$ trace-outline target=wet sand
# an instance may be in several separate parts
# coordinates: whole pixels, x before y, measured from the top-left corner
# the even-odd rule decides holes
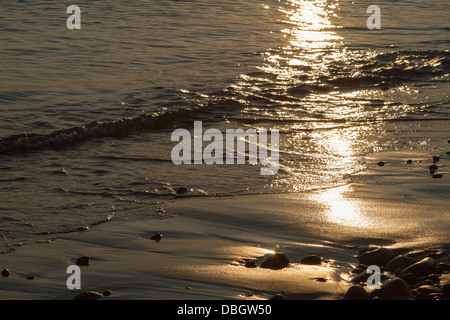
[[[8,277],[0,277],[0,299],[72,299],[82,291],[98,291],[112,290],[112,294],[102,299],[181,299],[185,300],[216,299],[241,299],[264,300],[280,294],[286,299],[342,299],[352,283],[354,268],[359,265],[357,251],[369,245],[379,245],[401,252],[399,248],[409,248],[409,252],[434,248],[443,251],[443,262],[447,259],[450,224],[450,199],[446,198],[449,187],[448,156],[443,156],[438,163],[442,178],[432,178],[428,171],[432,154],[412,152],[380,153],[364,159],[371,169],[349,177],[349,184],[327,190],[288,194],[242,196],[229,198],[201,199],[180,199],[163,205],[167,214],[163,217],[146,221],[111,221],[84,231],[60,235],[50,243],[38,243],[18,247],[15,252],[0,255],[0,269],[8,268],[11,272]],[[90,265],[81,267],[81,290],[68,290],[66,268],[82,256],[90,257]],[[281,252],[290,259],[289,266],[276,270],[261,268],[262,261],[275,252]],[[305,265],[299,261],[311,254],[321,257],[320,265]],[[441,284],[450,280],[446,271],[442,273]],[[160,241],[150,240],[158,232],[163,235]],[[248,261],[254,261],[254,267],[249,267]],[[385,161],[384,167],[376,164],[381,161]]]

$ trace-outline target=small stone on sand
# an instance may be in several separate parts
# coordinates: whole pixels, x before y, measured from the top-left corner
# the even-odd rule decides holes
[[[101,298],[102,296],[100,293],[92,291],[86,291],[82,292],[76,296],[75,296],[73,300],[97,300]]]
[[[299,261],[301,264],[310,265],[320,265],[322,261],[322,258],[319,256],[315,255],[311,255],[304,258]]]
[[[9,269],[7,268],[3,270],[2,271],[1,273],[3,277],[8,277],[10,274],[11,273]]]
[[[77,265],[80,266],[88,266],[90,264],[90,260],[87,256],[83,256],[83,257],[78,258],[76,262]]]
[[[176,190],[176,194],[181,195],[179,194],[183,194],[189,190],[185,187],[183,186],[181,187],[180,187]]]
[[[281,253],[276,253],[271,255],[270,255],[268,259],[267,259],[262,263],[260,267],[269,269],[276,270],[282,269],[288,266],[289,266],[290,261],[288,257],[285,254]]]
[[[106,290],[103,292],[103,296],[111,296],[112,292],[112,290]]]
[[[436,179],[443,178],[443,174],[434,174],[433,173],[432,178]]]
[[[386,164],[382,161],[380,161],[379,163],[378,161],[378,166],[383,166]]]
[[[160,233],[156,233],[158,234],[153,235],[150,239],[158,242],[162,239],[162,234]]]

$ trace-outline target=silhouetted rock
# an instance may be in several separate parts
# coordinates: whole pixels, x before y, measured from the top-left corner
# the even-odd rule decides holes
[[[88,266],[90,263],[90,258],[86,257],[88,256],[85,256],[78,258],[76,262],[77,265],[80,266]]]
[[[270,255],[268,259],[267,259],[262,263],[260,267],[262,268],[266,268],[276,270],[282,269],[288,266],[289,266],[290,261],[289,259],[285,254],[281,253],[277,253]]]
[[[102,298],[102,294],[99,293],[94,291],[85,291],[83,292],[82,292],[76,296],[75,296],[73,300],[97,300],[101,298]]]
[[[353,285],[355,286],[352,286],[348,289],[343,298],[345,300],[369,300],[369,295],[365,289],[361,286],[357,285]]]
[[[186,187],[182,186],[183,187],[180,187],[175,191],[178,195],[186,193],[188,190]]]
[[[394,272],[398,269],[402,270],[411,265],[419,261],[419,260],[410,257],[404,256],[397,256],[391,260],[386,264],[384,268],[385,270],[390,272]]]
[[[430,272],[434,263],[434,259],[429,257],[427,257],[411,265],[403,270],[401,274],[402,275],[409,273],[412,273],[415,277],[419,277],[430,274]]]
[[[433,173],[432,178],[436,179],[443,178],[443,174],[434,174]]]
[[[8,277],[10,274],[11,273],[9,269],[7,268],[3,270],[2,271],[1,273],[3,277]]]
[[[380,290],[381,296],[384,299],[391,299],[410,296],[410,288],[406,281],[400,278],[396,278],[392,280],[387,282],[381,286]]]
[[[385,266],[390,260],[394,258],[395,254],[394,253],[391,249],[382,247],[364,252],[357,257],[360,263],[364,264],[365,265],[376,265],[380,267]]]
[[[112,292],[112,290],[106,290],[103,292],[103,296],[111,296]]]
[[[301,264],[310,265],[320,265],[322,261],[322,258],[319,256],[315,255],[311,255],[304,258],[299,261]]]
[[[151,237],[150,238],[150,239],[158,242],[162,239],[162,234],[160,233],[158,233],[156,234]]]
[[[379,163],[378,161],[378,166],[383,166],[386,164],[382,161],[380,161]]]
[[[446,296],[450,296],[450,283],[443,285],[441,289],[441,291],[442,295]]]

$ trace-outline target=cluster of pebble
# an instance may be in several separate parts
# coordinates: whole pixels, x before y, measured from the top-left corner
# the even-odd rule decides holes
[[[347,291],[342,299],[346,300],[450,300],[450,250],[430,249],[419,251],[405,248],[399,249],[392,249],[384,247],[370,246],[359,250],[357,257],[360,264],[351,273],[356,274],[351,281],[353,284]],[[367,281],[372,274],[367,272],[367,268],[372,265],[377,265],[381,271],[380,277],[381,279],[380,288],[370,291],[366,291]]]

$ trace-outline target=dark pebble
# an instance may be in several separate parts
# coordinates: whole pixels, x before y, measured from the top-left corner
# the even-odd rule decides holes
[[[373,250],[366,251],[361,254],[358,255],[357,258],[361,264],[368,265],[376,265],[380,267],[382,267],[386,265],[390,260],[394,258],[395,254],[392,250],[388,248],[381,247]]]
[[[73,300],[97,300],[101,298],[102,296],[100,293],[92,291],[86,291],[80,293],[76,296],[75,296]]]
[[[309,256],[304,258],[299,261],[301,264],[310,265],[320,265],[322,262],[322,258],[319,256],[315,255],[311,255]]]
[[[445,296],[450,296],[450,283],[443,285],[441,289],[441,293]]]
[[[435,293],[441,293],[441,288],[431,285],[423,285],[417,288],[417,292],[428,294]]]
[[[270,300],[285,300],[285,299],[282,295],[278,294],[274,296],[269,299]]]
[[[434,156],[432,157],[433,161],[439,161],[440,160],[439,156]]]
[[[112,292],[112,290],[107,290],[103,292],[103,296],[111,296]]]
[[[429,168],[430,172],[432,170],[438,170],[438,166],[436,165],[430,165]]]
[[[185,187],[180,187],[176,190],[176,194],[181,195],[179,194],[183,194],[189,190]]]
[[[433,300],[433,297],[423,293],[419,292],[415,295],[415,299],[420,300]]]
[[[150,239],[158,242],[162,239],[162,234],[160,233],[156,233],[158,234],[153,235]]]
[[[406,163],[408,164],[412,164],[412,160],[407,160]]]
[[[282,269],[288,266],[289,266],[290,262],[289,258],[284,254],[282,253],[277,253],[269,256],[269,258],[264,261],[261,265],[261,268],[265,268],[269,269],[276,270]]]
[[[381,286],[381,295],[383,299],[396,299],[399,297],[406,297],[410,295],[410,290],[409,286],[406,281],[400,278],[396,278],[392,280],[388,282],[387,282]]]
[[[355,286],[352,286],[348,289],[343,298],[343,300],[369,300],[369,295],[365,289],[361,286],[357,285],[353,285]]]
[[[90,260],[87,256],[83,256],[83,257],[78,258],[76,262],[77,265],[80,266],[88,266],[90,264]]]
[[[378,161],[378,166],[383,166],[386,164],[382,161],[380,161],[379,163]]]
[[[417,277],[425,276],[431,274],[432,267],[434,263],[434,259],[429,257],[427,257],[413,264],[406,268],[402,270],[402,275],[409,273],[415,274],[413,275]]]
[[[450,154],[450,151],[448,151],[447,154]]]
[[[9,269],[5,268],[7,269],[2,270],[1,274],[2,274],[3,277],[8,277],[10,274],[11,273]]]
[[[26,277],[27,280],[33,280],[37,277],[34,275]]]
[[[417,283],[418,281],[416,276],[415,276],[411,273],[406,273],[408,274],[404,274],[400,275],[400,278],[404,280],[405,280],[408,285],[413,285]]]
[[[443,178],[443,174],[434,174],[433,173],[432,178],[436,179],[441,178]]]
[[[250,268],[256,268],[257,266],[255,262],[256,261],[251,260],[253,261],[248,261],[245,263],[245,267]]]

